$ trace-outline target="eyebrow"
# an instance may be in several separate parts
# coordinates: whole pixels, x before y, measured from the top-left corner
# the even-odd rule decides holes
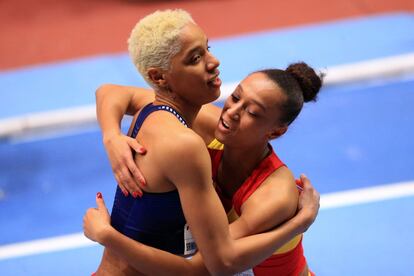
[[[198,45],[196,46],[190,50],[189,49],[188,53],[185,54],[185,57],[188,58],[195,52],[199,50],[202,50],[203,48],[203,46]],[[206,41],[206,45],[208,46],[208,38]]]
[[[250,101],[251,101],[257,105],[262,109],[264,110],[262,111],[266,111],[266,109],[264,105],[258,101],[254,99],[250,99]],[[244,92],[243,88],[241,84],[240,84],[236,87],[239,89],[243,92]]]
[[[198,51],[203,48],[200,46],[195,46],[195,47],[188,51],[189,52],[185,55],[187,59],[188,58],[191,57],[195,51],[196,52]]]

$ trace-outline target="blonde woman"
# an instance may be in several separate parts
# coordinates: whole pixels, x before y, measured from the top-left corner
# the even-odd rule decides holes
[[[197,274],[209,272],[214,275],[230,275],[249,268],[261,262],[285,242],[306,229],[317,215],[318,194],[308,185],[308,194],[301,200],[309,206],[282,227],[260,234],[243,237],[233,237],[230,233],[225,212],[212,183],[210,156],[202,138],[190,129],[202,105],[214,100],[219,96],[221,83],[217,69],[219,62],[209,51],[207,37],[187,13],[181,10],[154,13],[141,20],[134,29],[129,40],[130,53],[139,71],[154,89],[154,97],[135,118],[129,134],[144,144],[148,152],[142,157],[136,156],[135,161],[145,176],[146,182],[143,195],[139,197],[126,196],[118,186],[111,217],[113,228],[106,224],[108,220],[99,222],[90,228],[92,220],[105,215],[101,197],[97,199],[101,207],[97,210],[89,209],[85,217],[85,234],[92,239],[100,242],[106,246],[102,261],[97,271],[97,275],[135,275],[139,271],[145,274],[181,274],[185,271]],[[111,121],[101,121],[105,140],[118,133],[117,129],[107,131]],[[191,262],[160,250],[187,257],[195,253],[195,242],[200,254]],[[97,103],[117,109],[118,103],[114,100]],[[295,215],[298,200],[287,216]],[[202,255],[204,266],[194,266]],[[284,180],[294,184],[293,178]],[[98,109],[98,117],[104,116]],[[156,262],[164,265],[154,265],[154,257]]]

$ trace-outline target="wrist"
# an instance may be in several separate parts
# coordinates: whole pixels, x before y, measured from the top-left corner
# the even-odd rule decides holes
[[[306,209],[303,209],[299,211],[295,217],[294,216],[295,229],[297,232],[297,234],[301,234],[307,231],[307,230],[312,223],[313,221],[312,217],[311,212],[306,211]]]
[[[121,131],[120,130],[116,130],[112,129],[111,130],[105,131],[103,131],[102,136],[103,142],[105,145],[111,143],[111,142],[113,139],[113,138],[118,136],[121,135]]]
[[[98,242],[102,245],[106,247],[110,242],[111,239],[114,234],[115,230],[111,225],[106,225],[108,226],[103,227],[98,236],[98,238],[97,242]]]

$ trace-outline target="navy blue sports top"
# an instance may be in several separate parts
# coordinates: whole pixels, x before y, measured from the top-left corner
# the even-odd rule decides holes
[[[115,229],[129,237],[144,244],[178,255],[188,256],[194,254],[196,250],[196,246],[185,220],[177,190],[163,193],[152,193],[144,192],[142,198],[134,198],[130,196],[125,197],[120,188],[117,186],[111,217],[111,224]],[[142,124],[149,114],[155,111],[162,110],[167,111],[173,114],[187,127],[186,123],[177,111],[168,106],[149,104],[142,109],[137,119],[132,132],[131,137],[135,138]]]

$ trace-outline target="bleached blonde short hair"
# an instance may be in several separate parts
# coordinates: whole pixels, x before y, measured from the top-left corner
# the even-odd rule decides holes
[[[180,32],[186,24],[195,22],[189,13],[181,9],[170,10],[158,11],[148,15],[140,20],[133,29],[128,40],[128,48],[130,56],[134,64],[140,73],[149,84],[155,88],[148,75],[147,70],[152,67],[169,70],[171,58],[175,56],[181,49],[181,43],[179,39]]]

